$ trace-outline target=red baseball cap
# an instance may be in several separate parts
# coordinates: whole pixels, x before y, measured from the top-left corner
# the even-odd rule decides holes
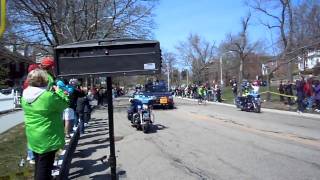
[[[51,57],[46,57],[44,58],[43,58],[41,62],[41,66],[46,69],[50,69],[54,67],[54,59]]]

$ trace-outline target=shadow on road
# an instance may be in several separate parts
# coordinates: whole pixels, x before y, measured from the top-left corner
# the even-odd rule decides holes
[[[148,134],[157,133],[158,130],[163,130],[169,128],[165,126],[160,124],[153,124],[148,132]]]

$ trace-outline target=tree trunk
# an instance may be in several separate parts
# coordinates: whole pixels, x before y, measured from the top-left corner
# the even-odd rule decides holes
[[[267,77],[267,92],[268,90],[267,95],[267,101],[271,101],[271,93],[270,95],[271,88],[270,86],[271,82],[270,75],[268,72]]]
[[[242,58],[240,61],[239,75],[239,82],[241,83],[243,80],[243,65],[244,61]]]

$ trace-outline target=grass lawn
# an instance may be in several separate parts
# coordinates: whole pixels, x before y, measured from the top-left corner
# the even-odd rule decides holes
[[[32,179],[33,171],[33,166],[28,164],[26,161],[25,166],[21,167],[20,168],[19,164],[22,158],[26,160],[27,149],[25,132],[24,128],[24,124],[22,123],[1,134],[0,135],[0,180],[15,179]]]

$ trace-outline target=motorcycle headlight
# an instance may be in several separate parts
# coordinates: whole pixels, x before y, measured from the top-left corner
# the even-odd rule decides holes
[[[143,105],[143,109],[146,110],[148,109],[148,105],[144,104]]]
[[[137,108],[140,109],[142,108],[141,105],[138,105]]]

